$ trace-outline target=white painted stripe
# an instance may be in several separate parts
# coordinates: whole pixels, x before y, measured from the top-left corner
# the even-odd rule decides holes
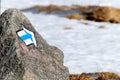
[[[24,30],[21,31],[17,32],[19,36],[20,37],[21,37],[27,34],[25,32]]]
[[[27,36],[26,33],[27,32],[32,35],[32,40],[29,38],[25,40],[24,41],[26,45],[28,45],[34,43],[34,44],[37,48],[36,40],[33,32],[30,31],[24,28],[22,28],[24,29],[18,32],[17,33],[20,38],[23,36]],[[26,31],[26,32],[25,33],[25,31]]]
[[[37,45],[35,37],[33,33],[33,32],[30,31],[25,28],[23,28],[23,29],[32,35],[33,42],[36,47],[37,47]]]
[[[32,44],[33,43],[31,39],[28,39],[24,41],[26,45]]]

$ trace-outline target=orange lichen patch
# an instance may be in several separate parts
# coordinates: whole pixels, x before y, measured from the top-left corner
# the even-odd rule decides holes
[[[66,17],[70,19],[75,19],[79,20],[82,19],[86,19],[86,17],[78,13],[74,13],[76,14],[70,14],[67,16]]]
[[[98,21],[104,21],[108,22],[119,23],[120,22],[120,18],[119,13],[120,15],[120,9],[110,7],[106,7],[104,6],[102,7],[98,7],[97,9],[90,13],[90,15],[88,15],[88,19],[92,19]]]
[[[115,79],[120,78],[120,76],[117,74],[109,72],[100,72],[102,73],[97,72],[96,74],[99,74],[100,76],[103,75],[103,76],[108,78],[111,79]]]
[[[89,6],[82,6],[76,5],[75,4],[74,9],[79,9],[80,10],[82,14],[86,14],[86,15],[89,20],[102,21],[111,22],[115,23],[119,23],[120,22],[120,18],[119,13],[120,15],[120,9],[107,6],[95,6],[97,5]]]
[[[75,74],[77,75],[70,75],[70,80],[95,80],[95,79],[90,77],[88,74],[84,73],[83,73],[80,75]]]
[[[109,79],[116,80],[120,80],[120,76],[114,73],[108,72],[99,72],[95,73],[88,73],[76,74],[77,75],[73,74],[70,74],[69,78],[71,79],[69,80],[111,80]],[[97,77],[92,77],[96,75],[97,75]]]
[[[74,28],[71,27],[64,27],[64,30],[70,30]]]
[[[103,29],[106,27],[104,26],[100,26],[97,28]]]
[[[95,80],[95,79],[91,77],[87,74],[86,73],[82,73],[80,76],[80,80]]]

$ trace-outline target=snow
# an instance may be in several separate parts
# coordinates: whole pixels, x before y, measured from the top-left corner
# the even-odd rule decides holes
[[[52,14],[50,15],[42,13],[36,14],[29,12],[24,12],[25,15],[29,18],[31,22],[35,27],[35,28],[50,45],[54,45],[61,49],[64,53],[64,65],[68,67],[71,74],[78,73],[86,72],[111,71],[120,74],[120,49],[120,24],[115,24],[104,22],[98,22],[83,20],[70,20],[66,18],[57,16]],[[7,0],[2,0],[2,13],[5,9],[12,8],[17,8],[19,9],[29,7],[37,4],[42,5],[56,4],[57,5],[71,5],[75,4],[86,5],[106,5],[115,7],[120,8],[119,4],[120,2],[120,0],[74,0],[57,0],[59,1],[53,0]],[[63,29],[66,27],[70,27],[73,29],[67,30]],[[99,28],[99,26],[105,26],[105,28]]]

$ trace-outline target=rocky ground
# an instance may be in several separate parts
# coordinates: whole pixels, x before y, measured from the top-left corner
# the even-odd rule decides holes
[[[115,23],[120,23],[120,18],[119,13],[120,15],[120,9],[115,8],[106,6],[94,6],[96,5],[92,6],[81,6],[77,5],[69,6],[58,6],[56,5],[42,6],[37,5],[29,8],[23,9],[21,10],[23,11],[38,10],[40,12],[46,12],[50,14],[55,14],[61,16],[63,16],[70,19],[77,19],[77,20],[81,19],[85,19],[90,20],[98,21],[102,22],[100,21]]]
[[[74,75],[76,74],[72,74],[68,77],[70,77],[70,80],[120,80],[120,76],[114,73],[108,72],[97,72],[95,73],[83,73],[79,75],[79,74]]]

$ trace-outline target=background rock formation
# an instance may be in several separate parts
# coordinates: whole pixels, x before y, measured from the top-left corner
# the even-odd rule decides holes
[[[52,14],[56,13],[55,12],[59,14],[59,15],[62,14],[66,15],[67,18],[72,19],[78,19],[76,20],[83,19],[98,21],[101,21],[115,23],[120,23],[120,18],[119,13],[120,15],[120,9],[115,8],[107,6],[95,6],[97,5],[89,6],[82,6],[78,5],[68,6],[58,6],[56,5],[42,6],[37,5],[29,8],[23,9],[21,10],[23,11],[38,10],[39,12],[43,12],[41,11],[46,12]],[[63,17],[65,17],[64,15]]]
[[[69,80],[69,72],[67,68],[63,65],[63,61],[64,55],[63,57],[63,52],[57,48],[53,46],[48,45],[47,43],[35,30],[28,19],[18,10],[16,9],[8,9],[10,10],[6,10],[0,17],[0,80]],[[22,24],[26,27],[25,28],[31,31],[35,34],[35,36],[37,43],[37,47],[36,47],[33,45],[26,46],[24,42],[20,39],[16,33],[16,31],[21,30],[22,28],[21,24]]]

